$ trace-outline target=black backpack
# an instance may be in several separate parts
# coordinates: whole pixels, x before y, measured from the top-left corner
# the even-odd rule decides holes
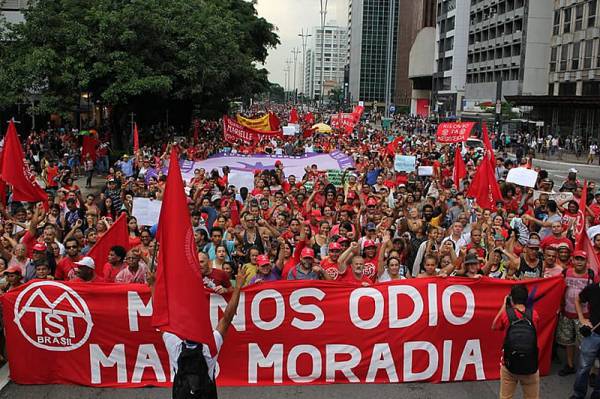
[[[518,318],[513,307],[507,307],[506,312],[510,323],[505,338],[503,348],[503,357],[505,367],[513,374],[525,375],[534,374],[538,369],[538,356],[537,335],[535,327],[533,324],[532,309],[530,308],[526,309],[525,313],[520,312],[522,317]]]
[[[217,399],[217,394],[216,385],[214,380],[214,376],[209,376],[209,369],[203,354],[203,344],[192,344],[184,342],[182,345],[182,351],[177,360],[178,369],[174,377],[172,395],[172,399]]]

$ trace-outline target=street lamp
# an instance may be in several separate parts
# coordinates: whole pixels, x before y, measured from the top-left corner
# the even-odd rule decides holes
[[[321,64],[320,73],[321,78],[320,81],[320,103],[322,108],[323,103],[324,91],[324,51],[325,31],[325,27],[327,11],[328,0],[320,0],[320,4],[321,8],[320,10],[321,20],[321,59],[320,66]]]

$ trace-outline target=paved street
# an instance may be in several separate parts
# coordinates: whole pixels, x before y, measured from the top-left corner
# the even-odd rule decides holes
[[[499,386],[498,381],[475,382],[434,384],[413,383],[409,384],[365,385],[325,385],[249,388],[224,388],[219,391],[219,398],[224,399],[252,399],[256,398],[269,399],[283,399],[287,398],[304,399],[318,399],[322,398],[335,399],[359,398],[381,399],[394,397],[408,399],[460,399],[467,398],[488,399],[497,398]],[[137,389],[99,389],[60,385],[28,386],[21,386],[10,383],[0,393],[0,399],[84,399],[88,398],[105,399],[160,399],[169,398],[170,393],[168,389],[149,388]],[[573,377],[562,378],[556,375],[559,365],[555,362],[551,376],[542,378],[540,398],[569,398]],[[520,393],[515,397],[522,398]]]
[[[556,189],[558,189],[564,180],[566,180],[569,168],[576,168],[578,171],[578,178],[581,180],[585,179],[595,181],[600,184],[600,167],[597,163],[594,165],[588,165],[584,163],[572,162],[561,160],[554,160],[534,159],[532,164],[536,167],[539,167],[549,172],[550,177],[554,180]],[[509,158],[514,159],[514,154],[508,153]],[[581,162],[585,162],[585,158],[580,158]]]

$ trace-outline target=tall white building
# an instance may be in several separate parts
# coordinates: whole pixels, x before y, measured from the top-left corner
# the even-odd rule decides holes
[[[325,97],[333,87],[342,87],[344,80],[344,68],[347,58],[348,32],[347,27],[337,26],[330,23],[325,25],[323,34],[320,26],[313,28],[312,35],[312,45],[307,49],[305,71],[304,69],[305,84],[304,91],[309,98],[314,98],[320,95],[322,78],[324,80],[325,88]],[[323,75],[321,69],[321,44],[324,43],[323,52]]]
[[[470,0],[438,0],[437,4],[435,57],[433,81],[433,106],[440,116],[446,116],[455,115],[460,112],[465,89],[467,65],[467,42],[469,31],[469,20]]]

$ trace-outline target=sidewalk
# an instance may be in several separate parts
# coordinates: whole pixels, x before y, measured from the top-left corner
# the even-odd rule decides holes
[[[548,155],[544,153],[536,153],[534,158],[535,160],[552,161],[557,161],[569,163],[580,164],[587,164],[588,153],[582,154],[579,158],[573,153],[561,152],[554,155]],[[588,165],[592,166],[596,166],[600,165],[598,162],[599,158],[597,154],[594,158],[594,163]],[[515,157],[514,151],[511,150],[507,152],[511,157]],[[501,151],[496,151],[496,153],[504,153]]]

